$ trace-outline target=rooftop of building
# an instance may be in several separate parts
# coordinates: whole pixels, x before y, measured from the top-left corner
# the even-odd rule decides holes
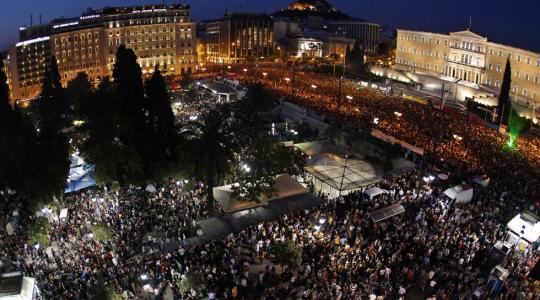
[[[82,17],[89,16],[98,15],[113,15],[126,13],[149,12],[160,12],[170,10],[189,10],[190,6],[186,4],[185,5],[179,4],[167,5],[155,4],[150,5],[130,6],[110,7],[106,7],[98,9],[94,9],[90,8],[85,11],[82,15]]]
[[[510,48],[520,51],[526,52],[537,55],[540,54],[540,48],[536,49],[527,49],[518,45],[509,45],[495,40],[491,40],[488,35],[480,34],[473,31],[468,28],[464,30],[459,30],[448,32],[441,32],[418,30],[412,29],[396,28],[396,31],[414,32],[424,34],[436,35],[441,36],[450,36],[450,34],[456,34],[461,35],[468,36],[473,38],[486,39],[488,44],[495,45],[499,47],[503,47]]]

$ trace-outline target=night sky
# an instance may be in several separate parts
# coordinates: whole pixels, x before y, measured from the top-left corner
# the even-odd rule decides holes
[[[400,28],[439,32],[455,31],[465,29],[469,23],[469,17],[472,16],[472,30],[480,34],[488,36],[489,40],[540,52],[540,1],[534,0],[346,0],[329,0],[330,3],[347,14],[381,24],[388,28]],[[61,16],[70,17],[78,16],[88,7],[98,8],[103,6],[136,5],[155,3],[161,3],[161,1],[143,0],[0,0],[0,50],[17,41],[17,33],[19,26],[30,23],[30,14],[34,14],[34,25],[38,22],[40,13],[44,22]],[[187,2],[192,6],[192,18],[197,21],[221,17],[227,8],[231,11],[243,11],[271,13],[287,6],[292,0],[192,0]],[[166,0],[170,4],[174,1]]]

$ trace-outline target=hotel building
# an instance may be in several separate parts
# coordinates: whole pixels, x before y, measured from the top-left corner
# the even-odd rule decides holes
[[[134,50],[144,75],[152,72],[157,64],[164,73],[175,74],[194,70],[196,62],[196,26],[189,16],[190,7],[186,5],[155,5],[147,6],[105,8],[97,10],[89,10],[78,18],[52,20],[50,23],[20,29],[20,41],[8,49],[8,55],[4,60],[10,73],[10,87],[12,91],[12,100],[33,98],[39,94],[44,70],[46,69],[53,55],[57,60],[58,68],[64,85],[80,72],[86,72],[90,80],[96,82],[101,76],[111,76],[117,48],[122,44]]]
[[[509,58],[512,72],[511,93],[514,100],[526,105],[535,105],[540,102],[540,54],[518,48],[491,42],[487,38],[474,33],[468,30],[446,34],[405,30],[399,29],[397,33],[396,68],[407,71],[431,75],[447,80],[470,86],[487,91],[492,91],[495,96],[499,93],[507,60]]]

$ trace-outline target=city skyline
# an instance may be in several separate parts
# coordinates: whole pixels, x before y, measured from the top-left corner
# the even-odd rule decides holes
[[[449,1],[439,1],[435,3],[425,0],[408,1],[407,3],[391,0],[384,0],[360,4],[342,0],[329,1],[333,6],[351,16],[378,23],[389,29],[394,29],[398,28],[446,33],[452,31],[466,29],[472,19],[471,30],[479,34],[487,36],[489,40],[533,51],[540,51],[540,39],[536,33],[529,29],[537,27],[538,23],[534,15],[540,7],[540,3],[531,3],[527,1],[519,0],[511,3],[501,0],[491,1],[488,7],[482,0],[471,3],[465,0]],[[49,0],[46,6],[35,0],[24,0],[16,2],[0,2],[0,25],[4,29],[0,33],[0,51],[6,50],[9,45],[18,41],[17,33],[20,26],[30,24],[30,14],[33,14],[33,24],[39,24],[39,15],[42,15],[42,24],[60,16],[68,17],[76,17],[89,7],[98,8],[106,6],[139,5],[150,4],[154,1],[138,0],[131,0],[123,1],[87,0],[67,3],[59,0]],[[206,0],[202,0],[191,3],[192,18],[196,21],[219,18],[227,11],[231,12],[242,11],[260,12],[269,14],[286,7],[292,0],[263,1],[231,0],[226,1]],[[213,10],[208,10],[207,7],[213,7]],[[173,1],[166,1],[168,5]],[[435,11],[441,14],[432,13]]]

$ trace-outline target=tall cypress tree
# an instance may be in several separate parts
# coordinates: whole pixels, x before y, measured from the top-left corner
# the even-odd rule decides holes
[[[507,59],[502,83],[500,93],[498,100],[498,107],[497,109],[499,117],[499,123],[502,125],[508,125],[509,118],[511,109],[510,92],[511,84],[511,68],[510,61],[511,60]]]
[[[151,78],[146,83],[146,94],[150,102],[150,121],[155,132],[168,138],[173,136],[175,129],[175,120],[171,105],[168,97],[165,80],[158,68],[157,67]]]
[[[149,123],[151,131],[151,135],[153,150],[148,158],[150,170],[153,178],[158,179],[171,174],[175,167],[175,162],[178,161],[176,147],[178,146],[179,140],[175,124],[175,119],[168,96],[165,80],[157,66],[151,78],[147,80],[145,84],[146,94],[150,103],[149,108]]]
[[[41,170],[41,175],[43,179],[40,183],[42,187],[39,197],[45,199],[49,199],[53,196],[62,196],[64,190],[69,169],[69,144],[67,136],[63,131],[68,125],[68,119],[69,107],[67,104],[65,92],[61,85],[59,80],[60,76],[56,64],[56,60],[53,56],[51,63],[51,67],[45,71],[43,82],[42,91],[36,102],[37,110],[36,126],[38,130],[38,138],[39,154],[37,164]]]

